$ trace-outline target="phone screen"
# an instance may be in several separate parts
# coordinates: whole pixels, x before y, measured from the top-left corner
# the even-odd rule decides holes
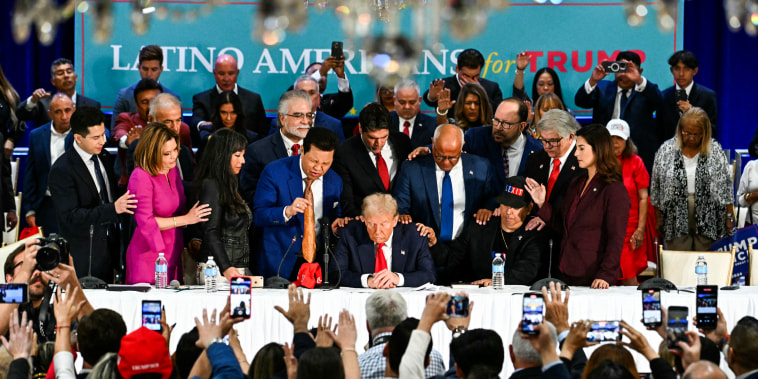
[[[28,283],[5,283],[0,285],[0,303],[7,304],[9,303],[14,304],[18,304],[28,302]]]
[[[656,327],[661,325],[662,321],[662,317],[660,297],[660,291],[655,289],[642,290],[643,321],[644,326]]]
[[[534,293],[532,294],[525,294],[523,298],[523,313],[521,329],[524,334],[537,334],[535,326],[542,323],[543,321],[544,300],[541,294]]]
[[[688,310],[686,307],[672,306],[668,308],[668,318],[666,336],[668,350],[681,350],[676,344],[681,341],[687,342],[687,338],[685,334],[688,328]]]
[[[619,321],[594,321],[591,325],[590,330],[587,335],[587,342],[594,342],[619,341],[621,337]]]
[[[468,317],[469,302],[469,298],[465,296],[452,296],[449,301],[446,308],[446,314],[450,317]]]
[[[717,313],[718,286],[697,286],[696,296],[696,309],[697,327],[701,329],[715,329],[717,325],[718,314]]]
[[[161,301],[142,300],[142,325],[152,330],[159,331],[161,330],[160,319],[161,321]]]
[[[248,277],[234,277],[230,282],[230,302],[231,306],[230,311],[230,316],[233,318],[240,318],[249,319],[251,315],[251,279]]]

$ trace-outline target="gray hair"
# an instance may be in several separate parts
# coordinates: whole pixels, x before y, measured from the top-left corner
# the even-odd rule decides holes
[[[318,87],[319,84],[318,81],[309,75],[300,75],[295,81],[293,85],[293,88],[297,89],[297,86],[302,82],[307,81],[311,81]]]
[[[398,292],[392,291],[376,291],[369,296],[366,301],[365,306],[367,323],[369,328],[372,332],[382,328],[393,328],[407,318],[407,304],[403,297]]]
[[[512,345],[514,356],[521,361],[540,364],[542,361],[540,353],[536,351],[529,340],[521,337],[521,331],[520,328],[514,332],[511,345]],[[555,346],[558,346],[558,338],[555,326],[550,321],[543,321],[548,327],[550,331],[550,336]]]
[[[149,115],[151,116],[154,121],[157,121],[156,113],[161,109],[171,106],[177,107],[181,110],[182,105],[180,101],[176,97],[169,93],[160,93],[153,98],[150,103]]]
[[[438,138],[441,133],[442,128],[446,126],[452,126],[456,128],[460,133],[460,138],[461,146],[463,145],[464,137],[464,131],[459,126],[451,124],[445,124],[437,126],[433,135],[433,144],[436,144]]]
[[[118,353],[111,352],[104,355],[92,369],[88,376],[87,374],[87,379],[115,379],[119,377],[118,370]]]
[[[375,193],[365,197],[362,203],[361,215],[365,216],[377,214],[381,213],[390,214],[394,217],[398,215],[398,206],[396,201],[390,194],[380,193]]]
[[[566,111],[559,109],[551,109],[543,115],[537,125],[537,130],[541,133],[545,131],[554,131],[564,138],[568,138],[570,134],[577,132],[581,127],[574,117]]]
[[[420,93],[420,88],[418,84],[414,81],[409,79],[404,79],[397,83],[394,88],[394,94],[397,96],[398,91],[405,89],[414,89],[419,97]]]
[[[294,89],[284,93],[280,98],[277,109],[277,114],[288,114],[290,111],[290,105],[293,101],[297,99],[301,99],[307,101],[310,111],[312,104],[310,96],[303,90]],[[282,126],[279,117],[277,117],[277,125],[280,129]]]

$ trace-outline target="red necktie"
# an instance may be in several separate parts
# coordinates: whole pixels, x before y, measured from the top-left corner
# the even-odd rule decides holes
[[[549,200],[551,192],[560,172],[560,159],[554,159],[553,162],[553,168],[549,177],[547,188],[546,199],[544,200]]]
[[[409,121],[405,121],[403,125],[403,133],[408,136],[410,137],[410,133],[409,128],[410,124]]]
[[[387,165],[381,154],[382,153],[376,153],[376,163],[379,175],[381,179],[384,186],[385,191],[389,191],[390,181],[389,174]]]
[[[295,156],[299,154],[300,146],[300,144],[293,144],[291,148],[292,152],[291,156]]]
[[[383,252],[382,249],[385,245],[384,243],[381,243],[377,244],[377,245],[375,265],[375,273],[378,273],[388,268],[386,260]]]

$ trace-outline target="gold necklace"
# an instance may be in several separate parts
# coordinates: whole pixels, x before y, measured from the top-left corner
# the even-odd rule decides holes
[[[501,236],[503,241],[505,245],[506,251],[510,250],[509,249],[507,242],[504,236],[504,234],[502,229],[501,227],[500,232]]]

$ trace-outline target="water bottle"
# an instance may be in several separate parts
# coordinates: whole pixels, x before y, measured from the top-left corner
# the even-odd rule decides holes
[[[167,266],[168,264],[163,252],[160,252],[158,257],[155,263],[155,288],[160,289],[166,289],[168,281],[167,278]]]
[[[492,262],[492,283],[493,289],[498,290],[504,289],[504,261],[501,256],[501,253],[496,252],[495,257]]]
[[[205,270],[205,286],[206,292],[215,292],[217,289],[217,280],[218,270],[213,257],[209,257],[206,263]]]
[[[707,285],[707,275],[708,269],[706,259],[705,261],[704,255],[700,254],[696,262],[695,271],[696,277],[696,281],[697,285]]]
[[[744,275],[739,277],[736,284],[738,287],[742,287],[745,286],[746,282],[745,281],[745,277]]]

